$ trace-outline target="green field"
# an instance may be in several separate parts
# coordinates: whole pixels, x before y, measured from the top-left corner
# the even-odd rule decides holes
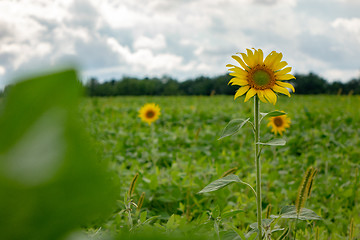
[[[135,210],[132,211],[133,231],[142,231],[159,230],[160,232],[188,234],[197,233],[216,238],[214,226],[218,226],[220,236],[225,236],[235,228],[246,234],[249,229],[249,225],[256,221],[256,209],[255,198],[250,189],[243,185],[232,185],[213,193],[201,195],[196,194],[209,183],[221,177],[223,173],[232,168],[237,167],[236,173],[240,178],[255,187],[255,172],[253,156],[253,134],[249,125],[242,128],[239,134],[218,140],[222,130],[231,119],[252,117],[253,102],[243,103],[243,98],[234,101],[232,96],[219,96],[207,97],[196,96],[192,97],[137,97],[91,98],[83,99],[81,106],[82,121],[96,142],[102,158],[110,160],[112,168],[117,172],[121,180],[121,195],[118,202],[118,213],[113,215],[97,234],[108,231],[123,232],[130,228],[127,213],[121,211],[125,209],[123,199],[135,174],[139,173],[133,198],[136,203],[142,192],[146,193],[141,212],[147,212],[146,219],[156,216],[145,224],[138,224],[138,216]],[[312,166],[318,169],[311,196],[307,201],[305,207],[314,210],[323,220],[298,223],[297,239],[315,239],[315,235],[318,230],[320,239],[348,239],[351,218],[354,224],[353,239],[359,239],[360,207],[359,203],[360,129],[360,96],[298,96],[289,97],[281,96],[276,106],[261,103],[261,111],[284,110],[291,119],[291,126],[283,136],[288,142],[285,146],[264,148],[261,158],[262,163],[263,215],[265,216],[267,206],[271,203],[271,214],[278,214],[281,207],[294,204],[302,177],[308,167]],[[151,126],[142,122],[138,116],[138,111],[144,103],[154,102],[161,107],[161,118]],[[274,137],[264,120],[261,127],[261,138],[264,142]],[[222,214],[232,210],[243,210],[237,214],[227,218]],[[282,221],[278,225],[294,227],[294,221]],[[141,223],[146,218],[143,213]]]

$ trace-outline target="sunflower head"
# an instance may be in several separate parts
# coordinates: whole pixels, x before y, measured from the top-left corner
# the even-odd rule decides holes
[[[239,85],[240,87],[237,91],[234,98],[240,97],[246,93],[245,102],[247,101],[256,94],[262,102],[269,102],[275,105],[277,98],[275,92],[284,94],[290,97],[290,93],[288,88],[295,92],[294,87],[290,84],[282,81],[295,78],[293,75],[289,74],[291,67],[286,67],[288,62],[282,61],[282,53],[272,52],[264,59],[262,49],[254,50],[247,49],[247,53],[237,53],[241,56],[235,55],[231,56],[240,64],[240,67],[230,64],[226,65],[232,73],[228,74],[234,77],[228,83],[234,85]]]
[[[287,115],[280,115],[282,116],[278,116],[269,118],[269,122],[267,125],[268,127],[272,127],[272,130],[270,130],[276,134],[278,134],[282,135],[285,130],[285,128],[289,128],[290,126],[290,118],[287,117]]]
[[[146,103],[139,111],[139,116],[143,122],[145,122],[151,125],[151,123],[155,121],[159,118],[160,114],[160,107],[154,103]]]

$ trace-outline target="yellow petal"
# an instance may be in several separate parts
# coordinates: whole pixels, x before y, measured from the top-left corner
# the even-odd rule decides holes
[[[260,54],[262,53],[261,49],[258,49],[258,50],[254,48],[252,49],[254,49],[254,53],[255,65],[260,64],[260,65],[264,63],[263,62],[262,55]],[[261,53],[259,52],[261,51]]]
[[[286,67],[288,68],[285,68],[275,73],[276,76],[286,74],[290,72],[292,68],[290,67]]]
[[[233,55],[232,58],[236,60],[245,70],[248,69],[245,63],[244,62],[239,56]]]
[[[283,56],[282,53],[275,53],[275,55],[276,55],[273,59],[269,64],[268,67],[273,68],[276,64],[280,63]]]
[[[273,69],[275,71],[279,70],[283,68],[287,65],[287,62],[286,61],[282,61],[279,63],[274,64]]]
[[[270,89],[265,89],[264,91],[265,95],[264,93],[266,99],[271,103],[274,105],[276,104],[277,98],[276,94]]]
[[[247,92],[244,102],[246,102],[257,93],[257,90],[253,88],[252,88]]]
[[[286,95],[289,97],[290,97],[290,94],[288,90],[282,87],[275,85],[271,88],[275,91]]]
[[[250,64],[251,66],[250,62],[251,63],[247,55],[243,53],[240,53],[243,58],[244,62],[248,65],[247,66],[251,67]]]
[[[275,58],[275,53],[277,52],[273,51],[268,55],[267,56],[264,61],[264,64],[267,65],[272,61],[273,61],[274,56]]]
[[[248,85],[248,81],[244,79],[238,78],[232,78],[229,83],[229,84],[232,83],[232,85],[236,85],[243,86]]]
[[[289,74],[283,74],[285,75],[276,76],[276,80],[288,80],[296,78],[292,75],[290,74]]]
[[[233,71],[239,73],[243,75],[247,75],[249,73],[245,71],[241,68],[235,66],[234,68],[229,69],[229,71]]]
[[[250,65],[248,66],[253,67],[255,64],[255,59],[256,61],[254,53],[249,49],[245,49],[247,50],[248,60],[249,58],[249,63]]]
[[[260,100],[263,102],[267,103],[268,101],[265,99],[264,95],[264,91],[262,90],[258,90],[257,94]]]
[[[243,78],[247,76],[241,73],[236,72],[232,72],[228,74],[231,76]]]
[[[243,86],[245,87],[240,87],[237,91],[234,97],[234,99],[235,99],[241,96],[247,92],[250,87],[248,86]]]
[[[291,84],[279,81],[276,81],[276,85],[277,84],[280,86],[284,87],[289,88],[294,92],[295,92],[295,90],[293,86]]]
[[[260,49],[258,49],[258,56],[259,54],[258,58],[259,64],[263,64],[263,51]]]

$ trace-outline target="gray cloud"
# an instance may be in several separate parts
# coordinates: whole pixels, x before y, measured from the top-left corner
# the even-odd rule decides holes
[[[282,51],[296,71],[315,71],[326,77],[346,80],[357,75],[360,38],[360,27],[357,22],[360,5],[350,0],[300,0],[194,0],[176,0],[172,1],[162,0],[105,1],[81,0],[72,1],[69,5],[64,1],[55,2],[56,11],[52,12],[52,4],[39,4],[34,0],[32,8],[29,4],[24,8],[25,0],[14,1],[4,0],[0,2],[0,9],[5,9],[4,16],[0,16],[0,82],[11,78],[15,73],[38,67],[53,66],[62,62],[77,61],[81,67],[85,76],[93,76],[101,78],[119,77],[123,75],[148,76],[167,74],[180,79],[201,75],[218,75],[226,72],[225,64],[231,62],[231,54],[253,47],[262,48],[266,54],[273,50]],[[11,7],[18,10],[16,18],[5,10]]]
[[[99,13],[94,5],[90,2],[86,0],[75,0],[69,9],[69,14],[70,12],[71,16],[69,20],[67,20],[67,23],[73,25],[78,25],[88,27],[89,29],[93,29],[96,27],[97,21],[99,17]]]

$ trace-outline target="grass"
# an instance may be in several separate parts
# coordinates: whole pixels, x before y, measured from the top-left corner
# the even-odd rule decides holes
[[[231,119],[252,117],[252,102],[244,103],[240,100],[234,101],[231,96],[195,97],[145,97],[85,98],[81,105],[82,120],[93,138],[97,141],[99,150],[104,159],[109,159],[121,180],[121,188],[123,195],[119,197],[118,212],[124,209],[122,201],[135,174],[140,173],[134,192],[134,203],[144,191],[145,197],[142,210],[147,212],[147,218],[157,216],[147,228],[154,228],[177,231],[185,225],[188,232],[199,230],[202,225],[209,236],[216,236],[214,216],[232,210],[243,210],[236,215],[217,222],[221,234],[234,227],[244,233],[249,230],[249,225],[256,221],[256,208],[255,199],[250,189],[241,185],[231,186],[205,196],[197,194],[202,188],[231,168],[238,167],[236,174],[243,180],[255,186],[255,175],[253,157],[253,136],[250,127],[244,127],[238,135],[217,140],[222,130]],[[291,127],[283,134],[288,143],[283,147],[266,147],[262,153],[263,203],[263,215],[265,216],[267,206],[271,203],[271,214],[278,214],[281,207],[295,204],[298,189],[305,171],[310,166],[319,169],[312,187],[311,197],[307,201],[305,207],[314,210],[324,220],[299,224],[297,232],[297,239],[314,239],[318,228],[320,239],[348,239],[350,222],[353,220],[354,229],[352,234],[355,239],[359,238],[360,209],[358,188],[360,160],[360,96],[297,96],[289,97],[280,97],[276,106],[261,104],[260,111],[284,110],[291,119]],[[161,109],[160,119],[151,127],[139,120],[138,113],[139,108],[150,101],[159,105]],[[115,214],[102,228],[120,232],[127,228],[127,218],[125,214]],[[263,142],[274,137],[266,126],[267,118],[261,125],[261,134]]]

